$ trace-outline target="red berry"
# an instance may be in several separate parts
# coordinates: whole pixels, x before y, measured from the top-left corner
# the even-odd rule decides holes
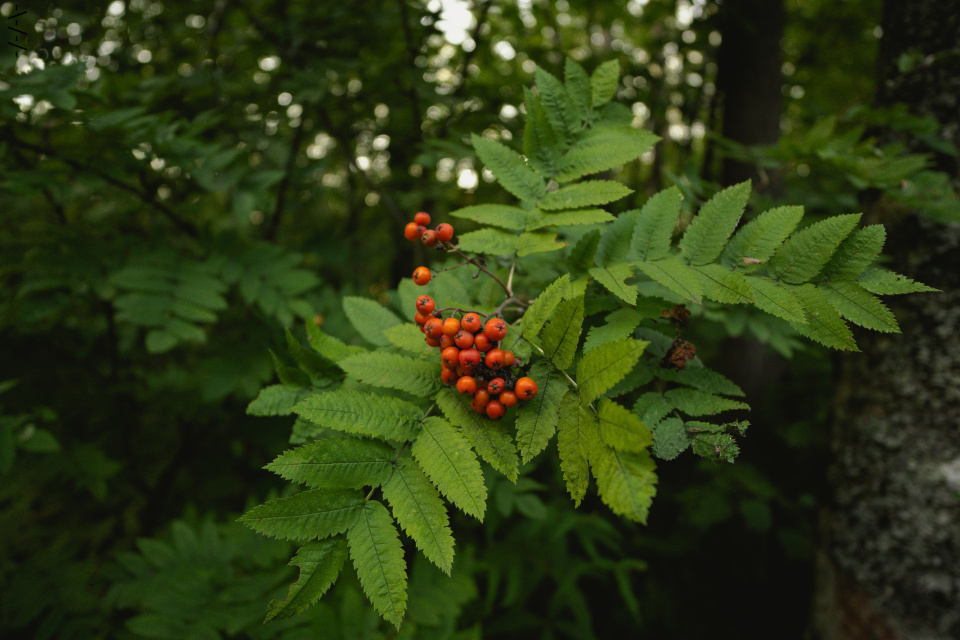
[[[456,386],[459,393],[466,395],[473,395],[477,390],[477,382],[472,376],[463,376],[458,380]]]
[[[496,420],[500,419],[505,413],[504,405],[500,401],[492,400],[486,405],[485,410],[486,415],[491,419]]]
[[[475,400],[471,402],[471,406],[477,413],[481,414],[485,414],[485,405],[478,405]]]
[[[464,376],[473,376],[475,372],[475,367],[463,367],[461,364],[456,370],[459,375]]]
[[[428,268],[423,266],[420,266],[415,269],[413,273],[413,279],[416,284],[420,286],[423,286],[430,282],[432,276]]]
[[[512,367],[515,361],[515,355],[512,351],[506,350],[503,353],[503,362],[504,366],[508,367]]]
[[[426,333],[429,337],[438,341],[443,334],[442,331],[442,321],[433,317],[425,322],[424,327]]]
[[[471,312],[463,316],[461,323],[462,328],[469,332],[474,333],[481,329],[482,324],[479,315]]]
[[[487,352],[484,361],[487,367],[496,370],[500,369],[504,364],[504,356],[503,351],[498,348],[494,348]]]
[[[453,339],[449,336],[444,335],[439,338],[440,345],[440,349],[444,350],[448,348],[456,346]]]
[[[485,407],[490,401],[490,393],[483,389],[479,389],[474,393],[473,403]]]
[[[439,347],[440,343],[438,339],[432,338],[428,335],[427,335],[425,339],[426,344],[431,347]]]
[[[455,334],[454,339],[457,346],[462,349],[466,349],[472,347],[474,344],[474,335],[468,331],[462,329]]]
[[[435,308],[435,302],[429,295],[421,295],[416,299],[415,306],[419,313],[426,315],[431,314]]]
[[[404,228],[404,237],[408,240],[412,241],[416,241],[422,235],[419,231],[419,225],[415,222],[409,222]]]
[[[414,318],[415,323],[422,328],[425,323],[431,318],[431,316],[419,313],[417,313]]]
[[[461,350],[459,357],[460,365],[466,368],[469,367],[476,367],[480,362],[480,352],[473,348]]]
[[[488,337],[483,333],[477,333],[474,338],[474,347],[479,351],[485,352],[489,351],[493,347],[492,343]]]
[[[451,224],[442,223],[436,227],[436,233],[439,241],[444,243],[449,242],[452,238],[454,234],[454,229]]]
[[[507,326],[504,320],[497,318],[491,318],[486,323],[484,327],[484,333],[491,341],[495,342],[503,339],[507,332]]]
[[[491,394],[499,394],[504,391],[505,385],[505,379],[497,377],[489,381],[487,389]]]
[[[537,383],[529,377],[521,377],[517,382],[515,386],[515,392],[519,399],[524,400],[528,400],[536,395],[538,391]]]
[[[436,231],[428,229],[422,234],[421,239],[422,244],[428,247],[433,247],[437,245],[438,240]]]
[[[511,407],[517,404],[518,400],[517,396],[513,391],[509,391],[505,390],[500,393],[499,400],[504,407]]]
[[[443,368],[441,372],[441,379],[443,383],[449,385],[453,385],[457,383],[459,377],[456,372],[451,369],[447,368]]]
[[[451,337],[456,335],[461,329],[461,324],[459,320],[455,318],[451,317],[443,321],[442,330],[444,334]]]
[[[449,369],[456,369],[459,362],[459,358],[460,350],[455,347],[449,347],[442,351],[441,355],[443,366]]]
[[[431,216],[425,212],[418,212],[414,217],[414,221],[416,224],[425,226],[430,224],[431,220]]]

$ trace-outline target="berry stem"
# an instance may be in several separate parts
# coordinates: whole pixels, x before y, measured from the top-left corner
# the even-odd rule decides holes
[[[448,243],[444,245],[447,251],[454,253],[462,257],[467,263],[472,264],[495,280],[504,290],[508,297],[512,297],[512,290],[500,278],[488,270],[475,259],[468,256],[458,249]]]

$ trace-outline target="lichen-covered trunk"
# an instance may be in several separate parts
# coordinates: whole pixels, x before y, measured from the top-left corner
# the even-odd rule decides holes
[[[960,344],[960,227],[933,223],[912,212],[892,212],[887,207],[874,218],[888,227],[888,249],[896,269],[943,291],[938,294],[920,294],[891,299],[904,335],[864,335],[859,338],[862,353],[842,355],[839,366],[833,438],[832,503],[823,509],[812,635],[817,640],[944,640],[960,638]],[[878,103],[906,102],[914,113],[938,117],[944,137],[960,145],[960,0],[887,0],[884,7]],[[943,155],[936,163],[960,184],[957,159]]]

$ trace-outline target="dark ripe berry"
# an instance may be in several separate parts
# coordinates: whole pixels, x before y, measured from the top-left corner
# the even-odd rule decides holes
[[[475,372],[475,367],[464,367],[461,365],[456,368],[458,375],[465,376],[473,376]]]
[[[459,358],[460,350],[457,348],[452,346],[442,351],[441,355],[443,367],[450,369],[456,369],[459,363]]]
[[[429,318],[424,325],[425,332],[428,336],[438,341],[443,334],[442,331],[442,321],[436,318]]]
[[[457,384],[459,377],[454,370],[447,368],[443,368],[441,372],[441,379],[444,384],[448,385],[452,385]]]
[[[431,314],[435,308],[435,302],[429,295],[421,295],[416,300],[415,305],[418,312],[425,315]]]
[[[505,382],[503,378],[498,378],[493,379],[488,382],[487,389],[491,394],[499,394],[504,391],[505,386]]]
[[[421,239],[422,244],[428,247],[435,247],[438,241],[436,231],[428,229],[422,234]]]
[[[477,382],[472,376],[463,376],[457,381],[456,388],[461,394],[468,395],[473,395],[477,390]]]
[[[502,350],[498,348],[494,348],[486,353],[484,361],[487,367],[494,370],[500,369],[504,364],[504,354]]]
[[[455,345],[462,349],[466,349],[472,347],[474,343],[474,335],[468,331],[461,329],[454,337]]]
[[[496,420],[500,419],[505,413],[505,407],[500,401],[492,400],[486,405],[485,410],[486,415],[491,419]]]
[[[483,333],[477,333],[474,338],[474,347],[479,351],[485,352],[489,351],[493,347],[492,343],[488,337]]]
[[[474,404],[485,407],[490,401],[491,397],[489,392],[483,389],[479,389],[475,392],[473,400]]]
[[[463,329],[472,333],[479,331],[482,325],[479,315],[475,313],[468,313],[461,319],[461,325]]]
[[[404,228],[404,236],[407,240],[411,241],[415,241],[420,238],[422,234],[419,230],[419,225],[415,222],[409,222]]]
[[[499,400],[504,407],[511,407],[517,404],[518,400],[516,394],[512,391],[505,390],[500,393]]]
[[[423,266],[420,266],[415,269],[413,273],[413,279],[416,284],[420,286],[423,286],[430,282],[432,276],[428,268]]]
[[[451,224],[442,223],[436,227],[436,231],[439,241],[444,243],[449,242],[452,238],[454,234],[454,229]]]
[[[478,379],[478,389],[484,390],[488,390],[488,387],[489,381],[485,379]]]
[[[484,326],[484,334],[493,342],[495,342],[503,339],[507,332],[507,326],[504,320],[497,318],[490,318]]]
[[[459,355],[459,362],[464,368],[471,367],[476,367],[481,361],[480,352],[473,348],[469,348],[461,351]]]
[[[439,338],[440,344],[440,349],[444,350],[448,348],[456,346],[453,339],[449,336],[444,335]]]
[[[429,225],[431,221],[431,217],[428,213],[424,212],[418,212],[414,217],[414,221],[416,224],[425,226]]]
[[[511,351],[507,350],[503,352],[503,363],[505,367],[512,367],[515,361],[515,354]]]
[[[431,347],[439,347],[439,340],[432,338],[428,335],[427,335],[425,339],[426,344]]]
[[[459,320],[455,318],[451,317],[443,321],[442,330],[444,334],[451,337],[456,335],[461,329],[461,325]]]
[[[538,390],[536,382],[528,377],[521,377],[517,382],[515,386],[515,392],[518,398],[522,400],[528,400],[535,396]]]
[[[422,328],[425,323],[431,318],[431,316],[419,313],[417,313],[414,319],[415,323]]]

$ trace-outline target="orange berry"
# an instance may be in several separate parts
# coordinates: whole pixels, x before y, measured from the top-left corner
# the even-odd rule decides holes
[[[505,367],[512,367],[515,361],[515,355],[512,351],[506,350],[503,353],[503,363]]]
[[[472,376],[464,376],[459,378],[456,385],[458,392],[465,395],[473,395],[477,390],[477,382]]]
[[[494,348],[487,352],[484,361],[487,367],[496,370],[500,369],[504,363],[504,355],[502,350],[498,348]]]
[[[438,240],[436,231],[428,229],[422,234],[421,239],[422,244],[428,247],[433,247],[437,245]]]
[[[422,327],[432,316],[424,314],[417,313],[414,318],[415,323],[419,326]]]
[[[515,392],[519,399],[524,400],[529,400],[537,394],[538,390],[536,382],[532,379],[528,377],[521,377],[517,382],[515,386]]]
[[[461,324],[462,328],[472,333],[478,332],[482,325],[479,315],[475,313],[468,313],[462,317]]]
[[[426,334],[431,338],[437,340],[439,345],[439,340],[442,335],[442,320],[432,317],[424,323],[424,327]]]
[[[431,314],[435,308],[435,302],[429,295],[420,295],[415,302],[415,306],[419,313],[426,315]]]
[[[492,394],[500,394],[504,390],[505,384],[505,380],[498,377],[493,379],[488,382],[487,390]]]
[[[416,241],[422,235],[419,231],[419,225],[415,222],[409,222],[404,228],[404,236],[407,240],[412,241]]]
[[[430,282],[432,276],[428,268],[423,266],[420,266],[415,269],[413,273],[413,279],[416,284],[420,286],[423,286]]]
[[[500,401],[492,400],[486,405],[485,410],[486,415],[491,419],[496,420],[500,419],[505,413],[504,405]]]
[[[458,381],[459,377],[456,372],[448,368],[443,368],[441,372],[441,379],[443,383],[449,385],[455,385]]]
[[[471,402],[471,406],[473,410],[480,414],[485,414],[485,405],[478,405],[475,400]]]
[[[493,347],[492,343],[488,337],[483,333],[477,333],[474,338],[474,347],[479,351],[485,352],[489,351]]]
[[[440,343],[438,339],[432,338],[428,335],[427,335],[425,339],[426,344],[431,347],[439,347]]]
[[[473,403],[485,407],[489,403],[490,399],[490,393],[483,389],[478,389],[474,394]]]
[[[460,350],[455,347],[449,347],[441,352],[441,356],[443,367],[450,369],[454,369],[458,366]]]
[[[454,234],[454,229],[451,224],[442,223],[436,227],[436,233],[439,241],[444,243],[449,242],[452,238]]]
[[[474,335],[468,331],[461,329],[454,337],[455,342],[458,347],[462,349],[466,349],[472,347],[474,344]]]
[[[512,391],[505,390],[500,393],[499,400],[504,407],[511,407],[517,404],[518,400],[516,394]]]
[[[448,348],[456,346],[453,339],[449,336],[444,335],[439,338],[440,345],[440,349],[444,350]]]
[[[475,348],[469,348],[461,351],[459,355],[459,361],[461,365],[466,368],[469,367],[476,367],[480,362],[480,353]]]
[[[418,212],[414,217],[414,221],[416,224],[425,226],[430,224],[431,220],[431,216],[425,212]]]
[[[443,333],[448,336],[455,336],[461,329],[461,324],[459,320],[455,318],[451,317],[443,321],[442,328]]]
[[[507,326],[504,320],[500,318],[490,318],[484,326],[484,333],[491,341],[495,342],[503,339],[507,332]]]
[[[475,372],[475,367],[464,367],[461,365],[459,365],[456,370],[459,375],[464,376],[473,376]]]

